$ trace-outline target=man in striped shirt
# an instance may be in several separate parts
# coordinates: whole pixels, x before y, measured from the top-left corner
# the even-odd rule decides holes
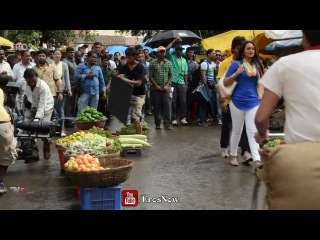
[[[161,129],[161,113],[163,113],[163,122],[165,130],[171,130],[172,98],[173,93],[172,91],[171,84],[173,76],[173,67],[171,62],[165,58],[166,48],[160,45],[157,50],[157,54],[158,58],[152,61],[149,66],[149,80],[152,85],[151,89],[153,98],[154,114],[156,129]]]

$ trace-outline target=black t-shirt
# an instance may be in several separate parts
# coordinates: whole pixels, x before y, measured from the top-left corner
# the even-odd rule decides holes
[[[119,74],[125,74],[127,79],[134,80],[143,80],[144,78],[144,68],[143,64],[139,63],[131,70],[130,69],[128,63],[123,64],[119,70]],[[138,87],[133,87],[132,95],[136,95],[134,96],[141,95],[145,95],[145,88],[143,83]]]

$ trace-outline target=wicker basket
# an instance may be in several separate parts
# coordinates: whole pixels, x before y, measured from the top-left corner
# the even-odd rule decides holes
[[[96,157],[100,160],[106,158],[110,159],[111,158],[116,158],[120,157],[121,152],[120,151],[116,151],[118,152],[103,155],[101,156],[97,156],[91,155],[92,157]],[[72,155],[68,155],[64,154],[65,162],[67,162],[68,161],[70,157],[76,157],[77,155],[78,154]]]
[[[92,122],[84,121],[77,121],[76,119],[75,123],[79,131],[80,130],[88,130],[95,126],[95,127],[104,128],[104,127],[106,123],[106,119],[98,121],[90,121]]]
[[[101,166],[111,168],[107,170],[94,171],[86,172],[78,172],[70,171],[66,170],[66,174],[70,179],[75,186],[86,187],[109,187],[116,186],[126,181],[130,174],[134,164],[134,162],[130,160],[114,158],[113,159],[107,158],[99,159]]]

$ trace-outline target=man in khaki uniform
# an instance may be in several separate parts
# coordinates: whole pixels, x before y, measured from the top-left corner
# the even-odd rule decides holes
[[[11,117],[8,113],[4,106],[5,96],[3,90],[6,85],[12,77],[5,75],[0,75],[0,150],[1,154],[0,163],[0,194],[7,192],[7,190],[3,182],[5,174],[6,174],[7,170],[10,165],[14,164],[17,157],[16,146],[18,141],[14,137],[14,127],[11,121]]]

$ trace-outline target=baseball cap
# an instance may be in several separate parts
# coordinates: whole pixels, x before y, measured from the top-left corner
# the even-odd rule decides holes
[[[85,44],[79,44],[78,47],[79,49],[79,47],[82,48],[87,48],[89,46]]]
[[[163,46],[159,46],[157,50],[158,52],[161,51],[166,51],[166,48]]]
[[[176,44],[175,46],[175,50],[179,49],[180,50],[184,50],[184,49],[181,44]]]

